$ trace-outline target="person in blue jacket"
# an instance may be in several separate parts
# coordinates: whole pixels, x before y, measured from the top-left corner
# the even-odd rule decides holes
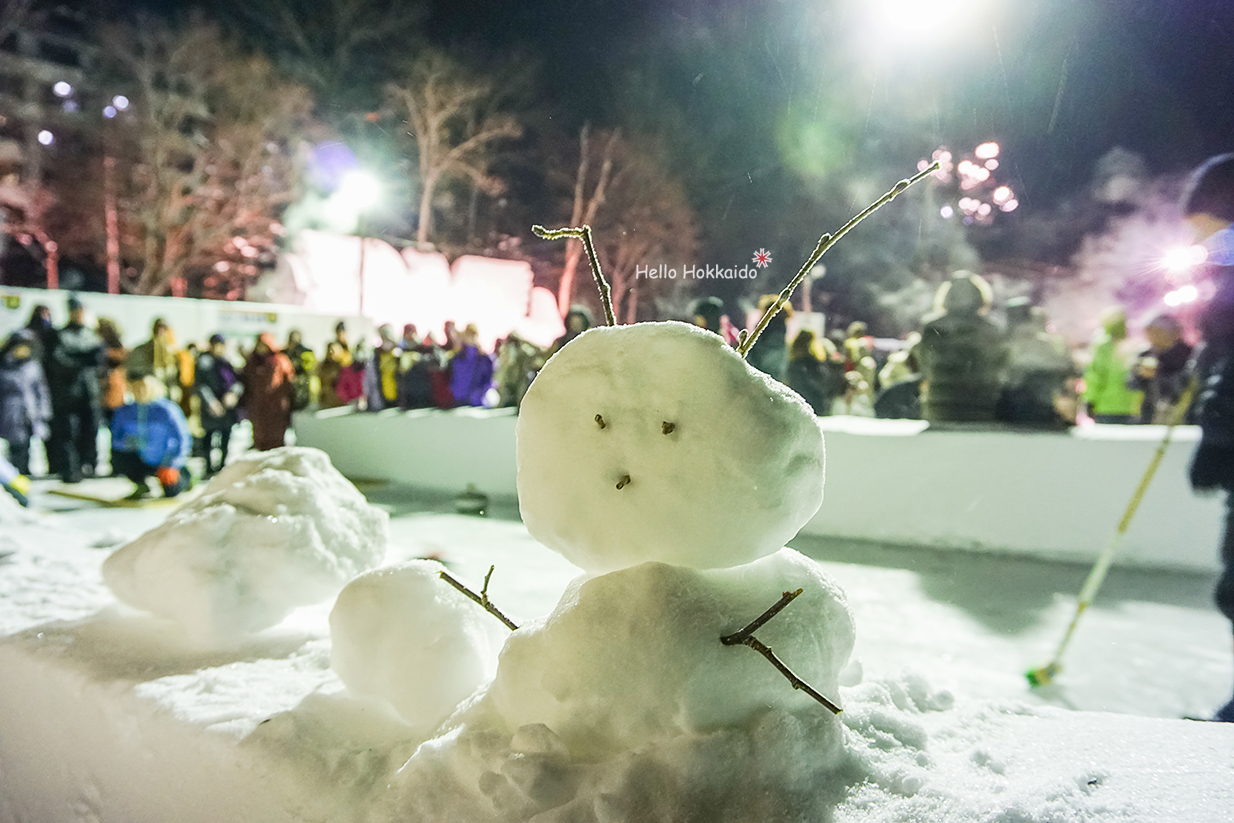
[[[129,381],[129,390],[134,401],[116,410],[111,427],[113,473],[130,479],[138,487],[129,498],[140,499],[149,495],[148,479],[153,476],[158,479],[165,497],[174,497],[189,487],[190,477],[185,466],[193,440],[182,410],[176,405],[162,396],[156,378],[145,376]]]

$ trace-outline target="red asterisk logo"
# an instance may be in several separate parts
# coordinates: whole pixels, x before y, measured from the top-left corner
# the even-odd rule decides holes
[[[761,248],[753,254],[753,263],[758,267],[767,267],[770,263],[772,259],[772,253],[763,248]]]

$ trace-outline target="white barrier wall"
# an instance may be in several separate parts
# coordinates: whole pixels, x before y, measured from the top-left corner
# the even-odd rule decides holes
[[[1089,562],[1106,545],[1165,431],[1161,426],[1097,426],[1060,433],[929,430],[922,422],[833,417],[819,419],[826,433],[827,477],[824,505],[802,532],[814,535],[874,540],[901,544],[1012,553]],[[516,494],[514,415],[510,410],[475,410],[360,413],[338,409],[295,416],[297,443],[325,449],[341,471],[354,478],[382,479],[449,493],[461,491],[469,482],[491,495]],[[1195,427],[1180,427],[1125,539],[1118,562],[1129,565],[1211,571],[1219,568],[1217,547],[1225,514],[1221,498],[1193,496],[1186,481],[1186,466],[1199,433]]]

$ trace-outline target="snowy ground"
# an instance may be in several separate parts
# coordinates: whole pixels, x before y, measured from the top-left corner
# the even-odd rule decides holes
[[[817,559],[846,590],[855,615],[862,672],[847,671],[841,691],[850,765],[814,797],[824,810],[803,819],[841,823],[941,821],[1216,821],[1228,819],[1234,743],[1226,725],[1122,717],[1099,710],[1166,718],[1205,716],[1230,693],[1230,628],[1209,603],[1212,580],[1196,576],[1116,570],[1080,630],[1062,676],[1049,690],[1030,691],[1022,672],[1047,660],[1068,620],[1086,568],[1031,561],[801,538],[793,545]],[[143,617],[118,607],[97,573],[110,548],[163,521],[173,507],[107,508],[54,495],[56,481],[35,481],[35,522],[0,529],[0,677],[7,685],[0,697],[0,821],[363,820],[371,823],[416,818],[417,796],[382,789],[419,742],[386,708],[349,695],[329,667],[328,603],[298,610],[280,626],[231,651],[196,650]],[[548,613],[577,569],[529,538],[512,501],[495,501],[486,518],[457,515],[452,500],[389,486],[365,489],[371,501],[391,513],[390,561],[435,554],[473,586],[496,564],[489,594],[518,623]],[[116,499],[129,489],[123,480],[100,479],[76,487]],[[664,819],[706,820],[696,808]],[[564,812],[542,817],[556,823],[577,819]],[[642,820],[597,813],[589,819]],[[733,819],[782,819],[762,814]]]
[[[926,676],[933,687],[948,689],[960,698],[1009,699],[1073,709],[1116,712],[1155,717],[1206,717],[1230,695],[1234,657],[1229,624],[1211,605],[1212,578],[1200,575],[1113,569],[1092,609],[1085,616],[1065,661],[1065,670],[1051,687],[1029,689],[1023,672],[1048,661],[1072,613],[1087,567],[1032,560],[800,537],[789,545],[821,562],[847,592],[859,628],[856,652],[866,679],[881,679],[911,671]],[[453,500],[390,486],[366,489],[369,499],[391,513],[391,539],[405,557],[437,555],[464,579],[479,582],[491,563],[497,566],[491,589],[494,599],[518,622],[547,614],[577,569],[530,538],[518,519],[515,501],[495,501],[486,518],[454,515]],[[105,508],[52,494],[56,481],[35,481],[34,502],[46,524],[85,532],[89,541],[111,547],[160,523],[171,509],[157,504],[143,509]],[[77,489],[119,498],[129,487],[125,480],[109,479],[85,482]]]

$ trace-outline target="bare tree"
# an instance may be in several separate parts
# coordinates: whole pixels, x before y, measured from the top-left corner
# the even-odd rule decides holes
[[[571,215],[569,226],[579,226],[592,223],[596,218],[597,209],[604,203],[606,190],[612,171],[614,146],[619,138],[619,131],[615,130],[601,136],[603,148],[600,158],[598,175],[591,192],[587,192],[593,149],[591,141],[590,124],[585,124],[580,131],[580,142],[579,162],[575,178]],[[573,297],[575,274],[583,252],[583,243],[577,239],[569,239],[566,248],[566,256],[558,291],[559,311],[563,317],[568,313]]]
[[[698,243],[698,229],[683,184],[667,170],[654,143],[645,139],[637,142],[621,140],[613,149],[614,172],[605,196],[606,201],[596,214],[597,253],[611,284],[613,302],[619,313],[624,303],[627,324],[635,321],[639,303],[667,297],[671,291],[689,289],[690,283],[682,278],[684,266],[694,264]],[[678,269],[681,276],[673,279],[638,277],[639,268],[653,268],[659,265]]]
[[[639,305],[671,296],[670,292],[688,289],[690,284],[681,277],[682,266],[693,264],[698,245],[698,228],[683,185],[668,169],[654,140],[643,138],[626,139],[616,132],[600,133],[595,140],[586,126],[580,133],[580,158],[575,177],[569,225],[592,225],[599,261],[611,285],[613,304],[617,315],[629,323],[637,318]],[[582,249],[579,241],[570,241],[579,247],[572,260],[568,249],[559,294],[559,306],[568,311],[573,294],[572,282]],[[679,270],[677,279],[638,277],[640,267],[655,268],[661,264]]]
[[[221,0],[226,9],[250,24],[250,33],[257,34],[294,78],[307,85],[330,106],[357,102],[344,99],[347,91],[377,79],[372,75],[374,63],[389,62],[417,34],[426,15],[424,3],[402,0]]]
[[[132,107],[115,122],[122,159],[129,163],[128,173],[118,175],[127,185],[120,195],[122,256],[143,263],[132,291],[159,295],[183,283],[187,273],[212,269],[229,281],[257,275],[256,261],[271,251],[279,233],[278,215],[292,197],[297,182],[296,143],[308,120],[312,102],[306,90],[281,78],[266,58],[241,54],[215,27],[198,21],[180,31],[148,20],[132,28],[114,31],[109,38],[123,78],[131,88]]]
[[[489,164],[498,142],[520,136],[523,130],[513,116],[491,108],[488,103],[497,88],[493,80],[474,74],[446,55],[429,52],[413,62],[405,83],[391,83],[386,86],[387,101],[392,111],[402,122],[406,133],[413,143],[418,167],[419,205],[417,243],[427,243],[432,229],[433,195],[439,183],[450,178],[467,178],[483,190],[492,193],[500,189],[500,182],[488,174]]]

